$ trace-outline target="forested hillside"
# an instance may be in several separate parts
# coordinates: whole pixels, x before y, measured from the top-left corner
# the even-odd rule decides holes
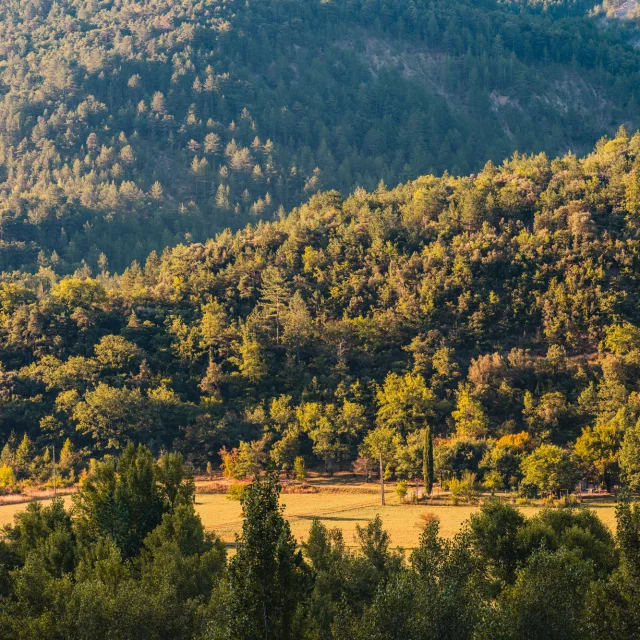
[[[46,445],[66,443],[67,475],[90,457],[121,450],[128,441],[145,444],[155,452],[178,449],[199,468],[224,461],[228,471],[241,477],[269,465],[290,470],[296,457],[330,472],[367,456],[367,434],[376,426],[393,435],[394,453],[385,463],[396,478],[422,477],[422,452],[426,425],[434,438],[437,476],[446,480],[468,471],[493,478],[498,486],[520,486],[524,476],[534,493],[570,488],[580,475],[610,486],[621,479],[630,486],[640,486],[639,286],[640,136],[620,131],[615,139],[600,141],[593,153],[581,159],[571,154],[551,161],[545,155],[516,156],[498,166],[488,163],[480,173],[464,178],[426,176],[392,189],[358,190],[346,199],[334,192],[320,193],[279,221],[251,226],[235,234],[227,231],[203,244],[182,245],[127,269],[121,276],[58,278],[48,266],[33,274],[4,275],[0,284],[0,432],[4,443],[3,462],[20,477],[49,477]],[[564,471],[552,481],[535,473],[549,458]]]
[[[512,152],[584,153],[605,133],[613,134],[621,123],[635,129],[640,91],[640,57],[631,21],[602,19],[588,0],[411,0],[198,2],[63,0],[5,1],[0,8],[0,270],[50,266],[60,273],[72,273],[85,263],[92,272],[120,271],[134,259],[144,261],[151,251],[191,240],[203,241],[225,228],[237,229],[256,219],[271,219],[304,201],[320,189],[350,193],[357,185],[373,190],[381,179],[390,187],[428,173],[462,175],[479,170],[488,158],[498,163]]]

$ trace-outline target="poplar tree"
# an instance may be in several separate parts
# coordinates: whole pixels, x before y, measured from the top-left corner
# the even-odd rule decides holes
[[[232,596],[231,603],[233,626],[229,637],[240,640],[252,640],[259,637],[268,640],[288,640],[298,637],[295,628],[295,615],[298,608],[310,594],[313,584],[311,573],[306,565],[291,533],[289,523],[283,518],[283,509],[279,502],[281,488],[275,474],[262,479],[257,478],[248,487],[241,500],[244,518],[242,534],[237,540],[237,551],[229,566],[229,585]]]

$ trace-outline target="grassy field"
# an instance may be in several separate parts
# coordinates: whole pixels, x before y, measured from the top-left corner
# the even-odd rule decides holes
[[[388,503],[384,508],[379,505],[379,496],[372,491],[359,492],[357,487],[350,487],[348,491],[323,492],[312,494],[282,494],[282,502],[285,506],[285,515],[290,521],[293,534],[298,541],[306,539],[313,518],[318,517],[326,526],[342,528],[346,545],[355,545],[356,524],[362,526],[379,514],[391,536],[393,546],[408,549],[417,546],[420,533],[420,515],[431,512],[439,517],[442,536],[452,537],[459,531],[461,526],[479,507],[470,506],[418,505],[400,504],[391,490],[386,498]],[[229,500],[222,494],[197,494],[196,508],[208,530],[214,531],[231,546],[235,540],[235,535],[241,531],[242,517],[240,503]],[[614,503],[601,501],[589,504],[608,527],[615,531]],[[0,506],[0,526],[11,522],[16,513],[26,508],[26,503]],[[524,515],[530,517],[539,511],[539,507],[527,506],[520,508]],[[70,505],[70,497],[66,496],[65,501]]]
[[[293,534],[298,541],[306,540],[313,518],[318,517],[326,526],[342,528],[346,545],[355,545],[356,525],[364,526],[379,513],[386,529],[390,533],[393,546],[408,549],[417,546],[421,530],[421,514],[432,513],[439,517],[441,536],[452,537],[460,531],[461,526],[480,507],[474,506],[421,505],[399,504],[394,496],[388,495],[386,507],[380,506],[377,496],[357,494],[298,494],[282,495],[282,501],[285,506],[285,515],[290,522]],[[196,507],[207,527],[215,531],[227,544],[235,541],[235,534],[241,532],[242,520],[240,504],[229,501],[223,494],[198,495]],[[596,503],[590,506],[610,529],[615,530],[615,516],[613,504]],[[520,509],[525,516],[531,517],[539,511],[541,507],[525,506]]]

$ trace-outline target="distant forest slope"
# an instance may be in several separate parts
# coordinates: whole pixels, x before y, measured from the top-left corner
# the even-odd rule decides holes
[[[297,454],[330,468],[351,464],[372,425],[391,423],[408,455],[399,459],[396,475],[410,477],[421,469],[422,429],[429,423],[436,437],[436,457],[443,473],[478,472],[481,458],[490,469],[495,441],[517,438],[516,454],[542,444],[575,450],[585,474],[609,484],[619,478],[618,458],[625,439],[640,488],[637,447],[640,442],[640,133],[631,137],[622,129],[616,138],[599,142],[594,152],[582,159],[570,154],[552,161],[543,155],[515,157],[498,166],[488,163],[479,174],[462,178],[425,176],[390,190],[383,187],[369,193],[360,188],[346,200],[335,192],[317,194],[282,220],[254,225],[234,234],[228,231],[207,242],[179,246],[115,276],[57,278],[48,266],[33,274],[5,274],[0,285],[0,438],[9,460],[27,433],[33,455],[66,438],[83,458],[121,449],[127,441],[142,442],[156,451],[178,449],[199,466],[219,462],[218,450],[243,443],[251,462],[289,468]],[[499,468],[505,486],[518,481],[518,463]]]
[[[488,158],[498,162],[512,152],[584,153],[605,133],[613,134],[619,125],[639,126],[640,52],[632,46],[630,22],[603,20],[592,14],[595,2],[560,0],[339,0],[180,1],[8,0],[0,6],[0,270],[52,265],[59,273],[71,273],[85,263],[92,272],[121,270],[134,259],[144,260],[151,251],[191,240],[202,241],[226,227],[237,229],[256,219],[272,219],[320,190],[335,189],[346,195],[359,185],[372,190],[382,179],[389,187],[427,173],[463,175],[478,170]]]

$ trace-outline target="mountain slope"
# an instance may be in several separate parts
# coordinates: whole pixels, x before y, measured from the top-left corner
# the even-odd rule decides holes
[[[349,3],[304,1],[204,2],[62,0],[3,3],[0,18],[0,269],[50,264],[61,272],[73,271],[85,261],[90,269],[121,270],[133,259],[188,239],[203,240],[224,227],[239,228],[252,219],[271,218],[299,203],[321,188],[349,192],[359,185],[372,189],[382,179],[390,186],[428,172],[462,174],[477,170],[488,159],[499,161],[514,150],[558,154],[568,149],[583,153],[605,132],[612,133],[622,121],[635,127],[640,90],[640,55],[629,43],[624,25],[605,25],[590,16],[591,2],[539,2],[355,0]]]

